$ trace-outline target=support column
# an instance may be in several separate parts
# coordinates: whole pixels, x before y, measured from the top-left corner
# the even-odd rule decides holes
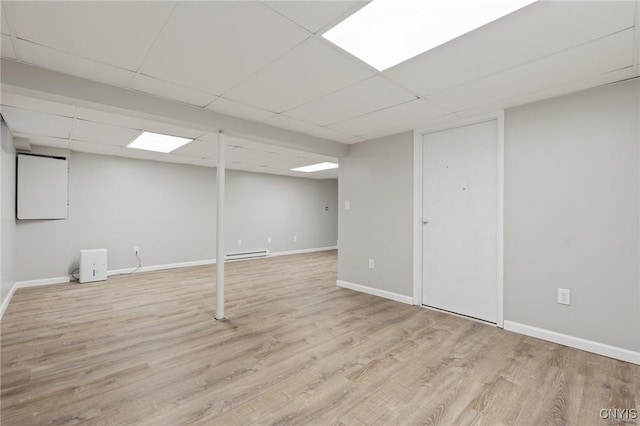
[[[217,219],[216,272],[216,312],[215,317],[218,321],[224,319],[224,262],[225,258],[224,239],[224,215],[225,193],[225,145],[222,131],[219,131],[218,136],[217,193]]]

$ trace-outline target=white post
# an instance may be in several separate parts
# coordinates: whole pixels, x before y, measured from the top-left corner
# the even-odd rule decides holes
[[[223,132],[219,130],[218,139],[218,153],[217,176],[217,227],[216,270],[216,312],[215,317],[218,321],[224,319],[224,262],[225,258],[224,239],[224,211],[225,189],[225,144],[223,138]]]

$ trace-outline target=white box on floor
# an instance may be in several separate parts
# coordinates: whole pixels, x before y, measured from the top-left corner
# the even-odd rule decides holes
[[[80,283],[84,283],[98,281],[103,281],[107,279],[107,249],[92,249],[90,250],[80,250],[80,277],[79,279]]]

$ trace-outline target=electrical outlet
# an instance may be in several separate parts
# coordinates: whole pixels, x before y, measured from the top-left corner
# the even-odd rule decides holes
[[[571,290],[567,289],[558,288],[557,291],[557,303],[559,304],[570,305],[570,291]]]
[[[349,200],[345,200],[344,204],[345,206],[345,210],[349,210],[350,208],[350,202]]]
[[[242,240],[238,239],[237,242],[237,246],[241,246],[242,244]]]
[[[369,259],[368,264],[369,269],[374,269],[375,265],[374,264],[374,259]]]
[[[272,243],[272,239],[270,238],[268,238],[267,241],[270,245]]]
[[[293,236],[293,241],[296,242],[297,240],[297,236]]]
[[[135,256],[139,256],[140,254],[140,247],[137,247],[137,246],[133,248],[133,251]]]

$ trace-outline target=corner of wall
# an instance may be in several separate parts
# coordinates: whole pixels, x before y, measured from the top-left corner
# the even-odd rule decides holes
[[[15,192],[16,176],[15,171],[16,163],[15,159],[16,155],[13,143],[13,136],[4,122],[0,124],[1,135],[0,164],[0,290],[2,301],[0,312],[1,317],[15,291],[17,278],[16,269],[16,230],[15,207]]]
[[[362,142],[350,146],[349,155],[341,158],[339,186],[339,221],[338,278],[340,282],[351,283],[361,289],[370,289],[412,299],[412,279],[413,151],[413,131]],[[372,258],[375,268],[368,266]]]

